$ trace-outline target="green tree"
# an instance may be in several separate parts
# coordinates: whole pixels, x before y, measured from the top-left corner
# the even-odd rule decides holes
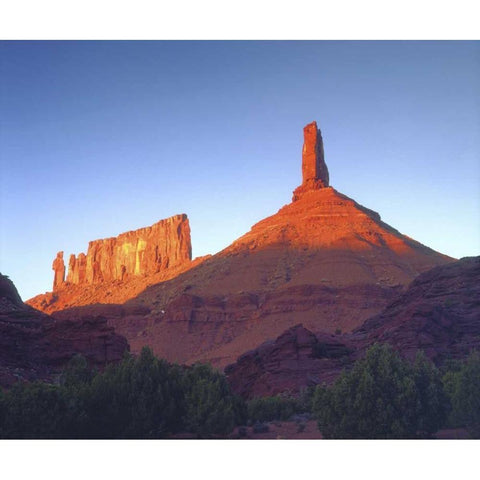
[[[247,402],[248,415],[248,419],[253,422],[268,422],[274,420],[288,420],[293,414],[298,413],[302,410],[300,404],[299,400],[289,396],[283,395],[277,395],[275,396],[254,398]]]
[[[445,425],[449,410],[449,405],[448,398],[445,392],[440,372],[426,356],[423,351],[419,351],[416,356],[415,362],[413,366],[413,379],[416,392],[415,415],[412,423],[416,425],[418,437],[429,437]]]
[[[7,393],[4,400],[5,412],[2,433],[4,438],[28,439],[49,438],[65,438],[65,421],[67,406],[66,402],[59,387],[39,382],[29,384],[18,382]]]
[[[236,424],[243,422],[246,417],[245,402],[231,392],[224,375],[205,365],[199,365],[189,368],[172,365],[155,357],[150,349],[145,346],[138,357],[126,353],[120,363],[108,365],[103,372],[91,372],[85,358],[78,356],[73,358],[61,375],[59,386],[43,383],[18,383],[5,393],[0,388],[0,438],[164,438],[182,430],[194,431],[198,436],[229,433]]]
[[[207,436],[213,434],[226,434],[232,431],[235,425],[243,422],[245,415],[245,409],[243,401],[232,393],[224,375],[213,369],[210,365],[197,364],[186,371],[184,380],[185,396],[185,414],[184,421],[186,429],[201,436]]]
[[[409,438],[428,437],[442,426],[446,418],[447,404],[443,391],[439,373],[423,354],[419,354],[414,365],[403,359],[387,345],[376,344],[368,350],[364,359],[356,362],[352,370],[343,373],[331,387],[321,386],[317,387],[313,402],[313,410],[318,422],[319,429],[326,438]]]
[[[88,430],[93,438],[162,438],[178,430],[181,424],[182,410],[181,412],[182,396],[179,369],[169,365],[166,361],[157,359],[148,347],[144,347],[139,357],[135,358],[127,353],[120,364],[108,366],[103,374],[99,374],[93,379],[89,392],[87,404],[87,411],[90,424]]]
[[[443,379],[446,391],[450,400],[452,407],[450,418],[450,424],[456,426],[465,426],[473,438],[480,438],[480,352],[474,351],[469,356],[465,362],[458,364],[445,373]]]
[[[60,377],[60,384],[67,387],[74,387],[83,386],[91,383],[92,380],[96,373],[89,366],[86,358],[79,354],[73,356],[64,369]]]

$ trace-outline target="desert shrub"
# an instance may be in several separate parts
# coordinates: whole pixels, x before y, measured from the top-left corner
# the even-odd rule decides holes
[[[443,381],[445,386],[445,390],[449,398],[452,408],[449,419],[450,426],[461,427],[466,427],[472,437],[476,438],[480,438],[480,353],[474,350],[464,362],[451,365],[449,370],[444,374]]]
[[[64,369],[60,377],[60,384],[66,387],[78,387],[90,384],[97,372],[89,367],[86,358],[79,354],[72,357]]]
[[[255,398],[247,402],[248,419],[253,423],[258,422],[267,422],[275,420],[287,420],[296,413],[299,413],[304,410],[301,407],[299,400],[293,397],[282,395],[277,395],[275,396]]]
[[[60,438],[64,436],[66,427],[65,423],[67,407],[67,401],[59,387],[39,382],[33,383],[17,383],[4,396],[4,413],[3,424],[1,429],[3,438],[31,439],[40,438]]]
[[[313,400],[315,392],[315,386],[308,386],[301,389],[297,398],[297,413],[303,413],[301,414],[311,413],[312,411]]]
[[[246,421],[246,407],[244,401],[231,392],[224,375],[203,364],[187,368],[171,364],[155,357],[150,349],[145,346],[138,358],[126,352],[121,362],[107,366],[104,372],[91,371],[83,357],[74,357],[61,374],[59,385],[43,383],[18,383],[4,393],[0,388],[0,438],[102,438],[106,439],[127,438],[164,438],[180,431],[192,431],[201,436],[229,433],[234,427]]]
[[[368,350],[365,359],[356,362],[352,370],[343,373],[331,387],[321,386],[317,387],[313,403],[313,410],[318,422],[318,427],[325,438],[411,438],[428,437],[439,429],[445,422],[448,404],[443,389],[439,372],[422,354],[418,355],[414,365],[403,359],[389,346],[376,344]]]
[[[185,394],[184,403],[185,414],[184,419],[184,425],[187,430],[201,436],[206,436],[214,434],[226,434],[232,431],[236,425],[243,423],[245,416],[243,400],[232,393],[224,375],[207,365],[197,364],[185,372],[183,382]]]
[[[182,407],[181,373],[173,366],[169,365],[166,361],[157,359],[148,347],[144,347],[139,357],[126,354],[121,362],[116,365],[110,365],[103,374],[96,375],[88,390],[86,405],[88,421],[87,431],[90,438],[163,438],[168,434],[178,431],[181,426]]]

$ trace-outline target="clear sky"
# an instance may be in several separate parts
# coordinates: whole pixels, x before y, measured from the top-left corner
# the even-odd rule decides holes
[[[87,252],[88,241],[143,227],[180,212],[189,214],[194,256],[218,252],[263,218],[290,202],[292,190],[301,183],[302,126],[316,119],[322,131],[332,187],[379,213],[385,222],[430,247],[456,258],[480,254],[480,42],[231,42],[61,42],[0,42],[0,152],[1,170],[0,201],[1,235],[0,270],[11,277],[24,300],[51,289],[53,277],[51,265],[57,251],[64,250],[67,262],[70,253]]]

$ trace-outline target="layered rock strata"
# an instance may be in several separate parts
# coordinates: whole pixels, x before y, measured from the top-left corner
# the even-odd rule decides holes
[[[273,341],[269,341],[240,356],[237,361],[226,368],[225,372],[233,390],[247,398],[276,394],[287,391],[298,392],[303,388],[325,382],[332,382],[344,368],[350,368],[356,360],[363,357],[367,349],[375,343],[388,343],[404,357],[413,361],[418,351],[422,350],[438,366],[450,359],[463,359],[473,350],[480,348],[480,257],[470,257],[445,265],[434,268],[420,275],[413,281],[405,292],[387,306],[383,312],[369,319],[350,334],[333,335],[322,332],[315,334],[301,325],[288,329]]]
[[[105,364],[120,360],[129,346],[125,338],[115,333],[113,328],[108,325],[105,317],[94,315],[74,318],[55,319],[28,306],[23,303],[14,285],[7,277],[0,274],[0,386],[6,387],[18,381],[26,381],[43,380],[52,381],[70,359],[77,354],[83,355],[92,367],[102,368]]]
[[[447,265],[437,267],[417,277],[400,297],[389,305],[382,313],[368,320],[360,327],[355,330],[354,334],[363,349],[376,342],[391,344],[407,358],[413,359],[420,348],[431,359],[439,365],[448,358],[463,358],[475,349],[480,350],[480,256],[475,257],[466,257]]]

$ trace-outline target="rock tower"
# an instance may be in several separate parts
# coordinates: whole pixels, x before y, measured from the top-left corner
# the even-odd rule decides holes
[[[320,129],[317,128],[317,123],[314,121],[304,127],[304,141],[302,153],[302,185],[298,187],[293,194],[293,201],[298,200],[302,194],[308,191],[321,189],[329,186],[329,174],[327,166],[325,162],[324,155],[323,141]]]
[[[54,274],[53,291],[55,291],[63,285],[65,281],[65,266],[63,258],[63,250],[57,253],[56,257],[53,262],[52,266],[52,270],[54,270]]]

